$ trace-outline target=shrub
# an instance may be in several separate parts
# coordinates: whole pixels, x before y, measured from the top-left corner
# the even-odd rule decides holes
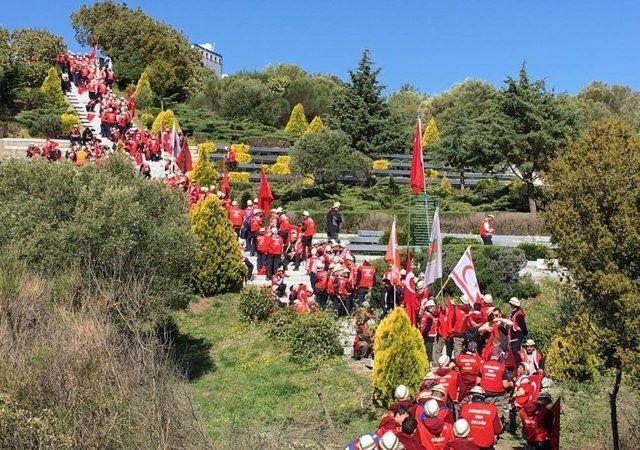
[[[239,183],[249,183],[250,177],[248,172],[229,172],[229,178],[230,182]]]
[[[461,245],[471,245],[478,244],[479,240],[478,239],[470,238],[462,238],[447,236],[448,237],[443,237],[442,242],[443,245],[452,245],[456,244]]]
[[[453,189],[451,184],[447,177],[443,176],[440,183],[440,188],[442,192],[447,193],[452,193]]]
[[[423,133],[422,140],[422,144],[424,148],[433,147],[437,142],[439,138],[439,131],[436,123],[433,117],[429,120],[428,124]]]
[[[40,89],[43,94],[44,94],[46,102],[53,106],[58,106],[66,103],[66,98],[61,86],[61,79],[57,67],[50,67]]]
[[[90,288],[96,283],[113,278],[121,280],[133,279],[148,288],[148,295],[131,315],[138,320],[152,324],[166,315],[167,309],[186,306],[190,298],[187,282],[196,248],[196,241],[189,227],[184,197],[179,193],[168,190],[156,183],[150,183],[142,178],[126,158],[111,156],[103,167],[86,165],[79,169],[69,164],[50,164],[43,160],[9,159],[0,166],[0,254],[14,254],[30,269],[53,276],[77,268],[83,275],[83,282]],[[113,302],[112,307],[125,307],[120,302]],[[31,192],[26,198],[23,192]]]
[[[216,197],[210,196],[204,200],[198,203],[191,213],[192,230],[199,242],[199,247],[195,257],[193,279],[194,284],[198,291],[204,295],[208,296],[220,293],[239,290],[244,280],[246,270],[238,244],[236,235],[232,227],[226,212]]]
[[[306,365],[316,363],[342,354],[342,348],[339,341],[340,332],[337,321],[331,313],[318,311],[310,314],[300,315],[292,324],[287,336],[288,340],[288,349],[291,355],[291,359],[296,363]]]
[[[403,308],[396,308],[385,317],[376,330],[373,349],[375,355],[372,375],[376,401],[384,407],[388,407],[392,402],[395,389],[400,384],[406,385],[411,392],[417,392],[422,379],[429,369],[424,342],[418,329],[410,325],[406,312]]]
[[[176,128],[179,128],[179,123],[172,110],[168,108],[167,110],[159,112],[154,121],[152,125],[151,130],[152,134],[157,135],[165,127],[171,130],[174,124],[176,125]]]
[[[40,117],[36,124],[36,134],[42,136],[55,138],[56,137],[62,137],[62,128],[61,117],[56,114],[47,114]]]
[[[76,114],[69,114],[65,113],[60,116],[61,128],[61,133],[66,136],[69,135],[71,129],[73,125],[80,125],[80,120]]]
[[[552,250],[547,246],[542,244],[528,243],[519,243],[518,248],[523,250],[528,261],[534,261],[538,259],[548,259],[552,258]]]
[[[583,315],[578,315],[571,325],[564,327],[560,333],[552,340],[546,362],[546,367],[551,378],[555,380],[572,380],[582,382],[592,380],[599,371],[600,363],[596,355],[598,351],[597,343],[587,318]]]
[[[268,168],[268,172],[275,175],[287,175],[291,174],[290,163],[290,156],[278,156],[276,163],[269,167]]]
[[[374,160],[372,166],[373,170],[386,170],[390,169],[391,165],[389,161],[385,159],[381,159],[379,160]]]
[[[189,180],[199,186],[210,186],[215,184],[218,178],[218,174],[211,161],[210,154],[210,149],[215,148],[214,144],[210,142],[198,144],[198,156]]]
[[[135,89],[134,94],[136,105],[141,111],[153,105],[154,95],[151,87],[148,74],[145,70],[140,76]]]
[[[241,143],[237,143],[232,145],[233,148],[236,152],[236,154],[249,154],[250,152],[250,145]]]
[[[251,155],[248,153],[237,153],[236,156],[236,161],[240,164],[250,164],[252,161]]]
[[[216,147],[215,143],[210,141],[208,141],[201,143],[197,144],[197,148],[198,152],[203,151],[210,155],[211,154],[215,152],[216,152]]]
[[[293,330],[297,322],[301,315],[292,307],[278,308],[269,318],[268,323],[268,333],[270,337],[284,343],[292,340]]]
[[[264,321],[268,319],[274,311],[276,307],[273,297],[269,289],[265,287],[258,288],[252,287],[244,288],[240,295],[240,301],[239,306],[241,318],[247,322],[251,322]]]
[[[284,130],[299,136],[303,135],[307,129],[309,125],[306,117],[304,113],[304,108],[302,104],[298,102],[293,109],[289,120]]]
[[[139,116],[141,124],[142,124],[144,128],[149,130],[153,127],[154,117],[152,114],[148,113],[143,113],[143,114]]]
[[[304,134],[315,133],[321,130],[324,126],[324,124],[320,116],[315,116],[307,128]]]
[[[438,178],[438,171],[433,169],[426,169],[425,171],[425,175],[427,179],[437,180]]]

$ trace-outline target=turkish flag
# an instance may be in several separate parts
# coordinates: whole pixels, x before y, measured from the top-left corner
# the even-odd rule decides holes
[[[188,145],[186,137],[184,138],[183,144],[176,158],[176,164],[183,174],[185,174],[190,171],[191,171],[193,167],[191,154]]]
[[[87,118],[89,122],[93,121],[93,120],[95,116],[96,115],[92,113],[88,113],[87,116]]]
[[[391,266],[390,273],[390,281],[392,285],[400,285],[400,267],[401,265],[400,252],[397,239],[396,220],[394,217],[389,237],[388,245],[385,257],[386,262]]]
[[[459,261],[451,272],[450,276],[459,288],[470,300],[472,304],[482,299],[482,295],[480,291],[472,258],[470,245],[465,251]]]
[[[223,170],[222,177],[222,181],[221,190],[224,194],[227,199],[230,197],[230,191],[229,178],[228,173],[226,167]]]
[[[265,217],[270,217],[270,206],[273,200],[273,197],[263,166],[260,173],[260,183],[258,201],[259,199],[258,206],[262,210]]]
[[[560,450],[560,418],[561,412],[560,399],[559,397],[550,409],[553,413],[554,417],[554,421],[553,426],[551,431],[551,435],[550,450]]]
[[[408,246],[407,251],[405,263],[405,269],[407,272],[408,274],[413,269],[412,265],[413,265],[411,248],[409,247]]]
[[[424,165],[423,156],[422,141],[421,122],[419,117],[416,124],[415,132],[411,167],[410,172],[410,182],[413,194],[415,195],[424,191],[425,187]]]

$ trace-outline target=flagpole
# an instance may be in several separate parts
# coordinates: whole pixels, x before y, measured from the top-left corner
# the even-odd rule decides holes
[[[442,293],[444,289],[448,283],[451,278],[450,274],[447,279],[441,287],[440,291],[438,293],[435,297],[436,300]],[[442,282],[441,283],[442,285]]]

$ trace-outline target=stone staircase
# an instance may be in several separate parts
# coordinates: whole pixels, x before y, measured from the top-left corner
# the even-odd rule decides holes
[[[78,116],[83,127],[86,128],[90,128],[94,136],[98,137],[102,143],[110,148],[114,147],[111,140],[100,135],[100,116],[99,107],[96,105],[96,111],[92,120],[89,120],[88,114],[86,110],[86,106],[90,99],[89,98],[88,92],[79,93],[76,85],[71,82],[71,90],[65,94],[69,102]]]

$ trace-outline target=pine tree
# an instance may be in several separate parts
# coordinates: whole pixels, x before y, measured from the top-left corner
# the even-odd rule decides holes
[[[168,109],[159,113],[153,123],[151,130],[152,134],[157,134],[161,132],[163,126],[165,126],[172,130],[174,122],[178,130],[179,128],[179,123],[172,110]]]
[[[436,143],[439,138],[439,131],[435,120],[432,116],[429,121],[428,124],[423,133],[422,144],[425,149],[430,147]]]
[[[40,89],[43,94],[45,95],[46,101],[52,105],[57,106],[61,105],[65,103],[65,95],[62,89],[60,76],[56,67],[50,67]]]
[[[289,120],[285,128],[285,131],[298,135],[304,134],[308,127],[308,122],[304,112],[304,108],[302,104],[298,103],[293,109]]]
[[[319,131],[324,127],[324,124],[320,116],[315,116],[307,128],[304,134],[315,133]]]
[[[215,184],[218,178],[218,174],[211,162],[208,147],[207,145],[198,145],[198,158],[194,166],[193,171],[190,176],[191,182],[199,186],[203,186],[208,187]]]
[[[203,201],[199,202],[190,214],[192,229],[199,242],[199,249],[195,257],[193,280],[195,287],[202,295],[209,296],[222,293],[239,290],[242,286],[247,269],[243,262],[236,236],[225,210],[215,196],[209,196]]]
[[[149,77],[145,70],[141,75],[137,83],[136,88],[134,94],[137,107],[142,110],[152,106],[154,95],[150,84]]]
[[[411,392],[416,392],[424,376],[429,369],[424,342],[420,333],[417,328],[411,326],[404,308],[400,307],[390,312],[380,324],[376,330],[374,342],[374,350],[375,356],[372,374],[376,400],[385,407],[389,406],[393,400],[393,395],[397,386],[402,384],[408,387]]]

